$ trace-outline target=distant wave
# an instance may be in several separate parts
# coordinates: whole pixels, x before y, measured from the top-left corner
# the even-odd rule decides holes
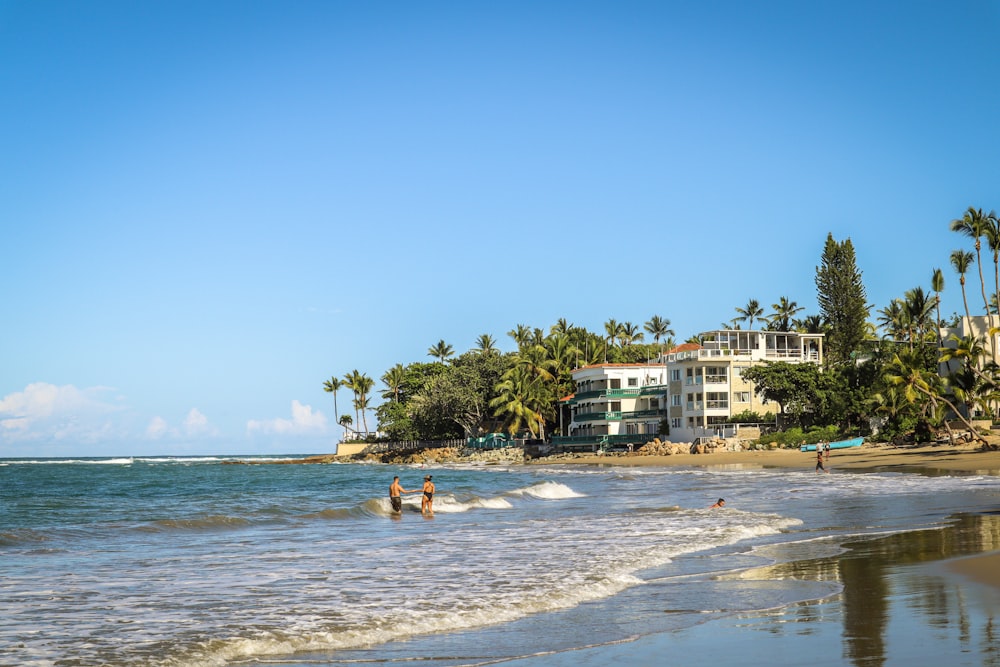
[[[156,521],[146,525],[155,530],[171,529],[194,530],[210,530],[220,528],[241,527],[249,525],[253,522],[245,518],[223,515],[212,515],[203,517],[180,519],[168,519]]]

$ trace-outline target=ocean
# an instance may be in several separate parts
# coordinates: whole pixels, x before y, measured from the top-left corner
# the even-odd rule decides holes
[[[180,666],[419,664],[428,667],[504,664],[572,666],[582,654],[715,622],[837,598],[845,589],[845,574],[825,571],[846,550],[904,535],[940,534],[975,513],[996,509],[1000,478],[991,475],[933,476],[914,473],[847,473],[733,467],[643,468],[560,465],[451,465],[426,468],[367,464],[269,465],[271,458],[205,456],[58,460],[0,459],[0,666],[123,665]],[[419,489],[425,474],[432,474],[437,487],[433,517],[420,515],[418,494],[406,496],[402,514],[392,515],[386,492],[395,474],[406,489]],[[991,549],[998,527],[984,518],[937,558]],[[708,508],[723,496],[725,509]]]

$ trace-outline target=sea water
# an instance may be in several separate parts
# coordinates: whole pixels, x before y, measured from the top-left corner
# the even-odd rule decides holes
[[[838,473],[734,467],[658,468],[499,465],[418,467],[355,464],[281,465],[266,458],[186,457],[0,461],[0,665],[94,665],[387,664],[417,660],[427,666],[486,665],[616,643],[698,624],[707,619],[836,595],[840,584],[832,581],[743,581],[728,574],[773,563],[836,554],[844,541],[944,525],[957,509],[974,511],[995,505],[1000,479],[989,475],[931,477],[904,473]],[[419,494],[406,495],[402,513],[392,514],[386,492],[395,474],[406,489],[418,489],[429,473],[437,486],[433,516],[421,515]],[[725,509],[708,509],[720,497],[727,499]]]

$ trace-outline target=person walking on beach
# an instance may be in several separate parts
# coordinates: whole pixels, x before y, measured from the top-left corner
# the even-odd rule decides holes
[[[435,485],[433,484],[431,475],[427,475],[422,488],[423,496],[421,502],[421,513],[425,514],[433,515],[433,509],[432,505],[433,501],[433,497],[435,490]]]
[[[824,455],[823,448],[817,444],[817,455],[816,466],[815,470],[818,474],[821,470],[827,474],[829,471],[824,466]]]
[[[823,447],[825,456],[824,457],[827,462],[829,460],[830,452],[830,443],[826,442]]]
[[[398,476],[394,476],[392,484],[390,485],[389,492],[390,501],[393,512],[397,513],[401,512],[402,502],[401,495],[404,493],[414,493],[418,491],[409,491],[402,488]]]

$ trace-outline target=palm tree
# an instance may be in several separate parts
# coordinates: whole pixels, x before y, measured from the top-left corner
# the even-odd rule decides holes
[[[918,286],[905,292],[904,308],[910,333],[910,346],[912,350],[914,339],[924,342],[929,324],[934,303],[933,299],[929,298],[922,288]]]
[[[671,324],[670,319],[662,318],[658,315],[654,315],[645,323],[644,327],[645,331],[652,335],[656,344],[659,345],[660,341],[676,334],[671,328]]]
[[[626,322],[619,326],[621,327],[619,336],[620,336],[622,347],[626,347],[643,340],[644,334],[640,331],[638,326],[630,322]]]
[[[574,325],[570,323],[564,318],[559,318],[556,323],[550,329],[550,335],[563,334],[568,334],[574,327]]]
[[[821,315],[809,315],[797,322],[797,329],[803,333],[816,334],[826,332],[827,327]]]
[[[354,399],[351,403],[355,406],[356,413],[354,422],[360,423],[361,420],[357,410],[357,399],[359,395],[361,386],[360,379],[364,375],[356,369],[344,375],[343,385],[351,390],[354,395]]]
[[[354,402],[356,409],[360,411],[365,434],[368,435],[369,433],[367,426],[366,411],[368,407],[368,394],[374,385],[374,380],[366,375],[362,374],[357,380],[358,388],[358,395]]]
[[[514,329],[508,332],[508,334],[515,342],[519,350],[520,349],[529,343],[531,335],[531,328],[526,325],[518,324]]]
[[[406,378],[406,370],[402,364],[398,363],[383,374],[381,380],[386,387],[386,390],[382,392],[382,398],[388,400],[392,400],[398,403],[400,400],[400,393]]]
[[[772,304],[773,314],[768,320],[770,328],[775,331],[786,332],[791,331],[795,315],[804,310],[804,307],[799,307],[795,301],[790,301],[787,297],[783,296],[779,298],[778,303]]]
[[[981,255],[981,238],[988,235],[992,225],[989,216],[983,214],[982,209],[976,209],[969,207],[962,218],[953,220],[950,225],[950,229],[974,240],[978,268],[984,304],[984,308],[987,312],[990,329],[994,327],[993,317],[989,310],[989,301],[986,295],[985,281],[983,275]]]
[[[490,334],[482,334],[477,339],[476,343],[478,352],[483,355],[489,355],[497,352],[495,345],[496,341]]]
[[[971,329],[971,317],[967,299],[966,288],[965,290],[966,280],[965,275],[975,260],[974,256],[971,252],[960,250],[954,250],[950,256],[950,261],[960,278],[960,284],[966,317],[967,326]]]
[[[937,333],[939,347],[943,346],[943,341],[941,331],[941,322],[940,309],[941,295],[945,286],[944,274],[940,268],[934,268],[932,274],[931,287],[935,294],[935,329]]]
[[[907,316],[904,304],[900,299],[893,299],[889,305],[877,311],[878,316],[877,319],[878,324],[885,332],[885,337],[888,337],[895,341],[899,341],[903,340],[908,328],[906,317]]]
[[[454,352],[453,347],[442,339],[433,346],[428,349],[428,356],[436,357],[443,364],[449,357],[453,356]]]
[[[940,386],[940,378],[934,373],[928,371],[924,365],[922,355],[917,351],[902,351],[894,355],[884,377],[889,385],[901,389],[907,402],[914,405],[921,397],[928,402],[932,411],[936,411],[938,400],[948,406],[969,431],[972,437],[986,445],[988,443],[979,434],[975,427],[943,393]]]
[[[988,245],[993,255],[994,267],[994,292],[993,296],[1000,298],[1000,220],[995,211],[991,210],[985,217],[985,231],[984,235],[987,240]],[[992,313],[988,307],[988,313]],[[991,329],[993,327],[991,318]],[[981,209],[979,213],[981,216]]]
[[[740,308],[738,307],[735,309],[739,317],[733,319],[748,322],[747,330],[752,330],[754,320],[759,318],[763,315],[763,310],[756,299],[750,299],[745,308]]]
[[[495,387],[496,397],[489,401],[489,406],[495,408],[495,415],[504,418],[505,427],[512,436],[523,428],[527,428],[533,437],[544,437],[545,415],[546,409],[551,410],[551,397],[540,377],[531,372],[530,368],[524,365],[515,365],[504,374],[500,383]]]
[[[353,421],[349,413],[339,417],[338,423],[346,430],[349,430],[356,433],[352,427]]]
[[[604,328],[608,342],[613,347],[620,336],[622,331],[622,325],[612,318],[604,323]]]
[[[339,422],[339,419],[337,403],[337,391],[344,385],[337,377],[333,376],[328,381],[323,382],[323,388],[325,392],[332,393],[335,406],[335,422]]]
[[[356,421],[361,422],[364,426],[366,436],[368,432],[367,427],[366,416],[364,412],[367,408],[368,404],[368,393],[372,388],[375,382],[371,378],[356,369],[345,375],[344,382],[345,386],[351,389],[355,397],[352,403],[356,411]]]

